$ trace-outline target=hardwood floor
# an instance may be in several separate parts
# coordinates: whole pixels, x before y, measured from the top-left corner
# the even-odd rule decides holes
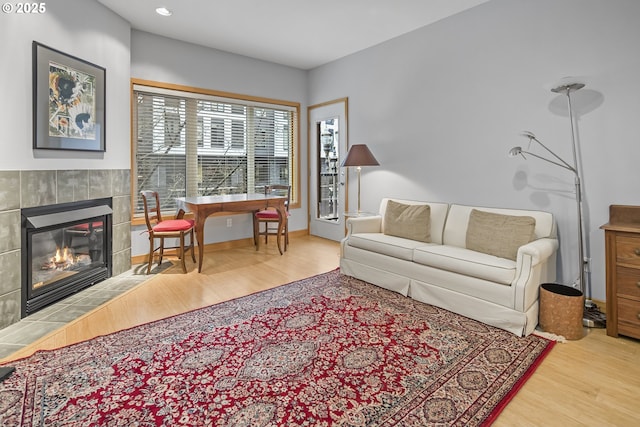
[[[188,273],[183,275],[179,267],[175,267],[142,284],[14,354],[9,359],[25,357],[38,349],[49,349],[67,345],[94,337],[259,291],[338,268],[339,256],[339,244],[311,236],[291,237],[289,249],[283,256],[279,255],[275,244],[262,245],[258,253],[252,246],[205,253],[203,272],[199,274],[194,264],[187,261]],[[497,419],[494,426],[640,426],[640,341],[624,338],[609,338],[603,329],[590,329],[582,340],[558,343]]]

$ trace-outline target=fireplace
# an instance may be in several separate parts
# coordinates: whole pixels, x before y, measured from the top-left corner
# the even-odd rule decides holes
[[[23,285],[21,318],[23,318],[55,302],[111,276],[112,272],[112,198],[105,198],[22,209],[22,281]]]

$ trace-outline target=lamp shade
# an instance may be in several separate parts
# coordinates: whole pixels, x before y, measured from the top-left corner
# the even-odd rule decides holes
[[[522,154],[522,147],[518,146],[514,147],[509,151],[509,157],[515,157]]]
[[[371,152],[365,144],[355,144],[350,147],[346,157],[341,164],[342,167],[351,166],[378,166],[379,164]]]

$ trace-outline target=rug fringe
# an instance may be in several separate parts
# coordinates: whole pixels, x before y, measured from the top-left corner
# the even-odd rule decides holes
[[[532,333],[537,336],[551,340],[557,342],[564,343],[567,341],[565,337],[561,335],[557,335],[549,332],[545,332],[541,330],[537,329],[535,329]]]

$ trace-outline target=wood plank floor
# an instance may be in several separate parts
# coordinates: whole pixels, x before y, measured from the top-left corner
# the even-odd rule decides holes
[[[27,356],[37,350],[55,348],[176,314],[259,291],[338,268],[339,247],[337,243],[310,236],[292,237],[289,249],[283,256],[279,256],[275,244],[262,245],[258,252],[250,246],[206,253],[203,273],[199,274],[194,264],[188,262],[189,271],[185,276],[179,268],[173,268],[144,283],[12,355],[10,360]],[[640,341],[624,338],[611,338],[601,329],[590,329],[582,340],[558,343],[536,371],[505,409],[494,426],[640,426]]]

